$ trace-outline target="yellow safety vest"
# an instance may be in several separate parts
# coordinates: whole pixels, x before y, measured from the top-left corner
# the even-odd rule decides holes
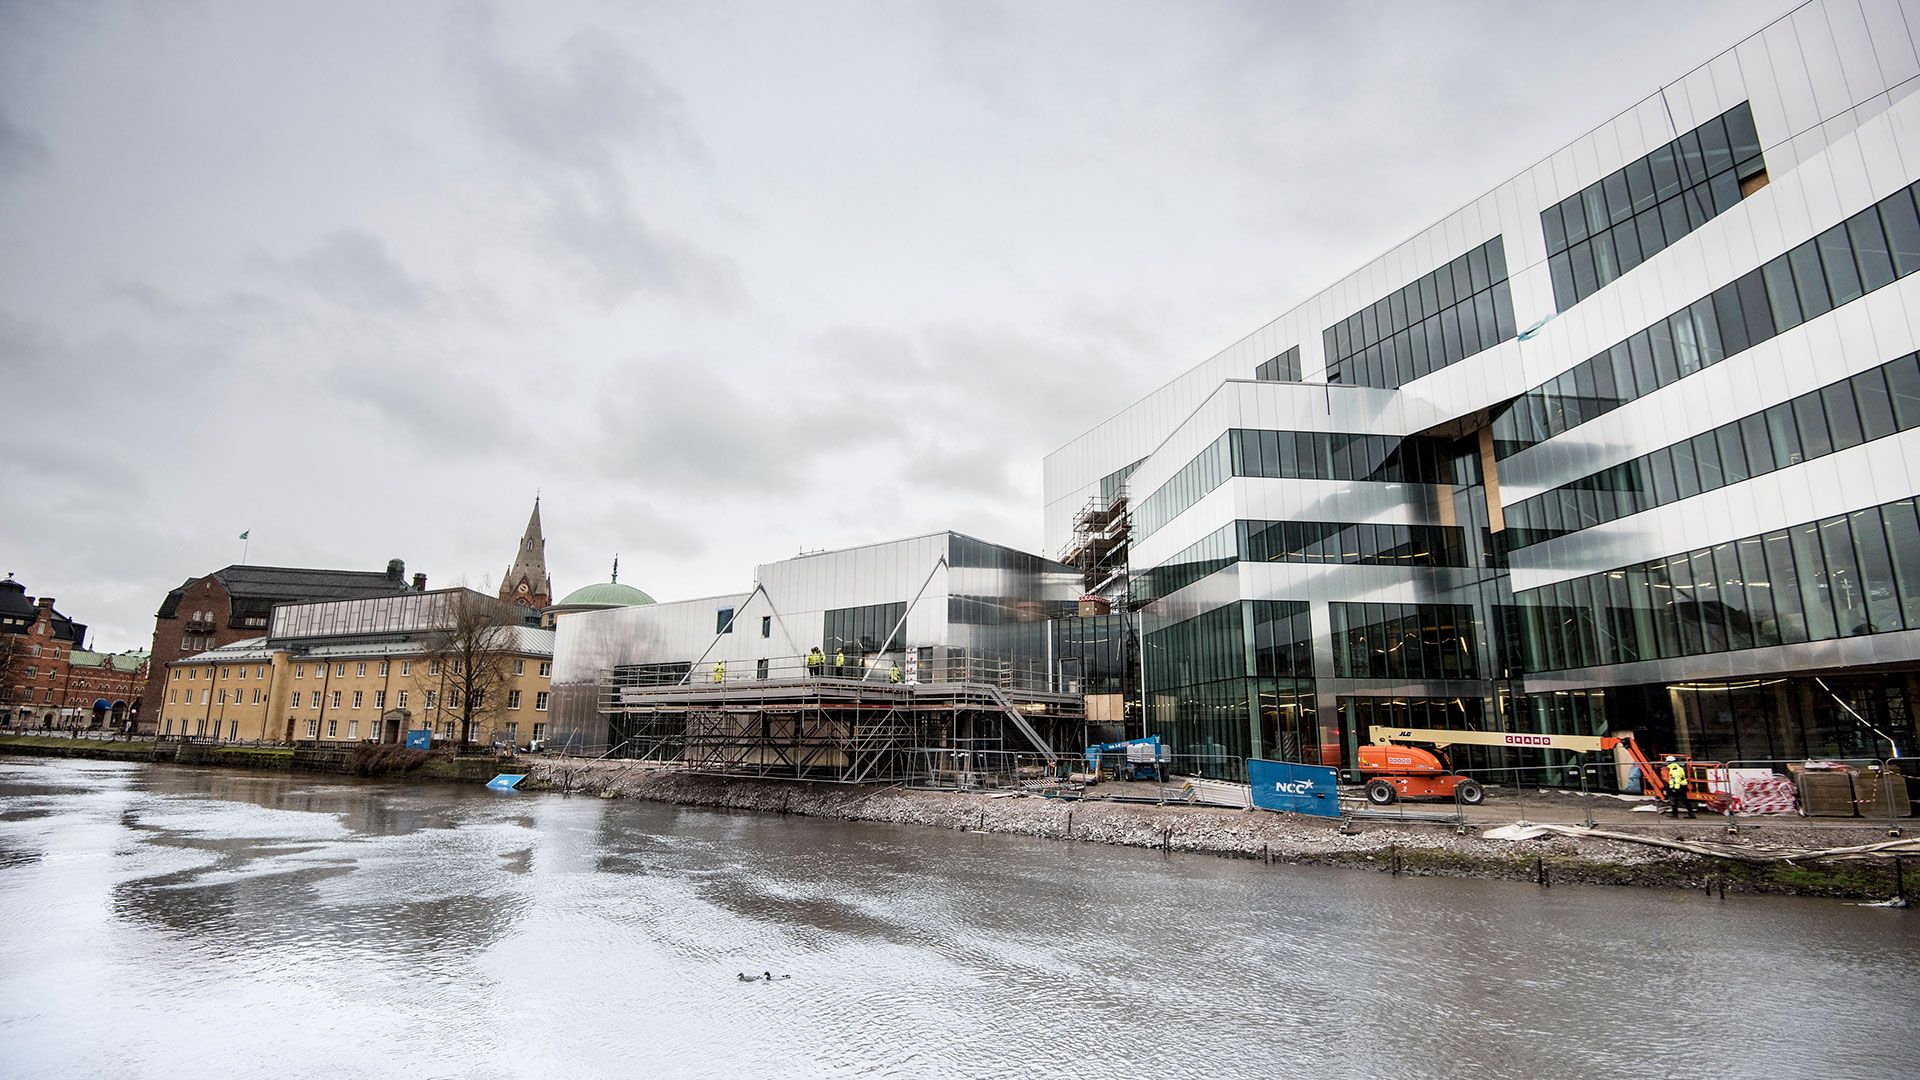
[[[1669,785],[1676,788],[1684,788],[1687,784],[1687,779],[1685,766],[1678,762],[1667,764],[1666,771]]]
[[[834,662],[837,668],[846,666],[846,659],[844,651],[837,651]]]
[[[717,683],[725,682],[725,666],[723,662],[715,665],[713,671],[713,681]]]

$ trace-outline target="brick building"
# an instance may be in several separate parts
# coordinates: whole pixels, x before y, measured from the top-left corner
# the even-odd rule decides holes
[[[73,649],[69,656],[65,696],[68,704],[89,727],[98,722],[117,729],[133,718],[134,707],[148,677],[148,654],[146,650],[131,650],[120,653],[107,653],[84,649]]]
[[[95,702],[106,701],[105,721],[123,722],[147,673],[145,653],[106,654],[84,649],[87,628],[57,611],[54,597],[29,597],[23,584],[10,575],[0,583],[0,725],[23,727],[90,726],[99,720],[93,714]]]
[[[148,669],[138,715],[139,731],[158,731],[168,667],[172,662],[246,639],[262,637],[275,604],[362,599],[425,590],[425,574],[417,574],[409,585],[402,560],[394,559],[383,572],[234,565],[186,581],[167,595],[157,612]]]

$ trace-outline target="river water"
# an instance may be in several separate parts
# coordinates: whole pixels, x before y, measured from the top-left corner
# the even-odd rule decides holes
[[[599,799],[153,766],[0,757],[0,1076],[445,1076],[449,1077],[1122,1076],[1900,1076],[1920,1070],[1920,914],[1818,901],[1406,878],[925,829],[724,813]],[[790,979],[744,985],[735,974],[770,970]]]

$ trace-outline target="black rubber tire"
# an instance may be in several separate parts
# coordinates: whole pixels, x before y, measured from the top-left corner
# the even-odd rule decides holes
[[[1463,779],[1457,784],[1456,791],[1458,799],[1463,805],[1478,805],[1483,802],[1485,795],[1484,790],[1478,783],[1471,780]]]
[[[1377,779],[1368,783],[1366,790],[1366,796],[1369,802],[1375,805],[1382,806],[1390,805],[1397,800],[1397,791],[1391,782],[1381,779]]]

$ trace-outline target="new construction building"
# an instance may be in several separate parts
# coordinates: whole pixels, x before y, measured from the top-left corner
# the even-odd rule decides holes
[[[553,741],[570,750],[676,762],[709,773],[848,781],[895,780],[955,767],[955,753],[1006,761],[1074,754],[1085,739],[1085,681],[1118,682],[1117,652],[1059,639],[1076,626],[1083,575],[1069,566],[955,533],[947,532],[855,548],[807,554],[756,567],[753,586],[743,593],[571,614],[557,622]]]
[[[1139,618],[1146,731],[1186,753],[1346,765],[1371,724],[1589,734],[1634,729],[1650,745],[1723,760],[1887,754],[1912,748],[1920,689],[1920,359],[1920,96],[1919,5],[1888,0],[1832,0],[1805,4],[1346,276],[1049,455],[1045,463],[1046,543],[1128,600]]]

